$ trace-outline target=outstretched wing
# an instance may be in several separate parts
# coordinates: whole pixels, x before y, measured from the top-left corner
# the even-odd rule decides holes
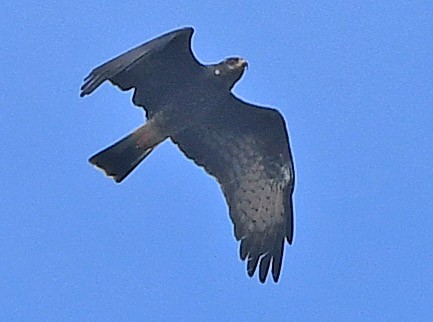
[[[136,89],[134,97],[134,103],[147,109],[152,108],[154,104],[146,104],[154,101],[158,102],[159,97],[163,95],[174,85],[188,77],[194,77],[195,73],[199,71],[203,68],[193,55],[191,48],[191,38],[194,31],[193,28],[183,28],[163,35],[155,39],[136,47],[92,70],[88,76],[84,79],[84,83],[81,88],[80,96],[82,97],[91,93],[104,82],[108,80],[113,84],[124,90]]]
[[[236,239],[241,241],[240,256],[242,260],[247,260],[247,269],[249,276],[253,276],[259,262],[259,280],[265,282],[271,263],[273,279],[277,283],[281,269],[285,238],[291,245],[293,237],[293,215],[292,196],[294,184],[294,170],[285,123],[280,113],[273,109],[266,109],[247,104],[231,96],[230,101],[212,117],[202,123],[172,136],[173,140],[187,156],[217,179],[220,184],[228,204],[230,216],[232,220]]]

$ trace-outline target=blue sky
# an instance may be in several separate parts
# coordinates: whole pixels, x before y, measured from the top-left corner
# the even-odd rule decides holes
[[[301,1],[238,1],[227,3],[216,1],[123,1],[116,4],[80,0],[76,1],[5,1],[0,5],[1,61],[0,123],[2,179],[0,183],[0,319],[6,321],[174,321],[268,321],[427,320],[433,316],[433,87],[433,9],[427,2],[397,1]],[[223,197],[216,182],[184,157],[172,143],[163,143],[122,185],[116,185],[87,163],[88,157],[143,123],[143,113],[130,104],[130,95],[106,84],[85,100],[77,97],[82,80],[92,68],[132,47],[169,30],[188,25],[196,28],[193,43],[197,58],[208,64],[236,54],[248,59],[250,68],[234,91],[245,100],[278,108],[287,120],[296,167],[297,181],[295,192],[296,227],[294,244],[286,249],[280,282],[262,285],[255,279],[249,279],[241,262]]]

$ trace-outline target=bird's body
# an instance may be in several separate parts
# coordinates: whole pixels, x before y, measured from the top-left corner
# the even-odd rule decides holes
[[[244,73],[246,61],[240,58],[229,58],[217,64],[203,65],[196,60],[191,50],[192,28],[184,28],[161,36],[110,61],[93,70],[82,87],[81,96],[88,95],[107,79],[123,90],[134,89],[133,103],[145,109],[148,120],[145,124],[118,142],[90,158],[90,162],[101,168],[119,183],[160,143],[169,137],[183,151],[186,156],[202,167],[219,182],[229,207],[230,216],[235,226],[235,236],[241,243],[240,257],[248,260],[248,272],[251,277],[260,262],[260,280],[264,282],[271,263],[274,280],[279,280],[285,238],[291,244],[293,236],[293,213],[292,196],[294,184],[294,170],[285,123],[280,113],[274,109],[259,107],[242,101],[232,94],[231,89]]]

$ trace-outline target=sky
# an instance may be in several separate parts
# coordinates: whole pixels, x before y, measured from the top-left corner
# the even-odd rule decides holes
[[[1,66],[0,89],[0,166],[3,175],[0,184],[0,321],[348,321],[428,321],[433,315],[433,7],[426,1],[231,1],[121,1],[116,3],[93,1],[31,1],[19,0],[0,3]],[[193,49],[200,62],[211,63],[236,54],[247,59],[250,67],[233,92],[250,102],[279,109],[287,122],[296,169],[295,206],[296,226],[293,246],[286,245],[282,274],[278,285],[269,280],[263,285],[246,275],[245,264],[238,257],[238,247],[223,196],[216,181],[186,158],[170,141],[161,145],[121,184],[116,184],[89,165],[88,157],[143,124],[143,112],[131,104],[131,94],[106,84],[84,99],[79,98],[79,86],[91,69],[121,53],[163,33],[184,26],[194,26]]]

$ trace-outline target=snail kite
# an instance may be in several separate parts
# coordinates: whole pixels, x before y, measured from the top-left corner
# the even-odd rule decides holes
[[[275,109],[257,106],[243,101],[232,93],[232,88],[244,73],[247,63],[243,58],[231,57],[215,64],[205,65],[197,61],[191,49],[192,28],[183,28],[163,35],[123,54],[92,70],[81,88],[81,97],[90,94],[100,85],[107,80],[124,91],[134,89],[133,103],[146,111],[147,122],[124,138],[91,157],[89,161],[103,170],[117,182],[121,182],[160,143],[169,137],[179,147],[184,154],[216,179],[219,183],[228,205],[236,239],[240,241],[240,258],[247,261],[247,274],[252,277],[259,265],[259,280],[264,283],[270,268],[275,282],[279,280],[285,240],[292,244],[294,226],[292,196],[294,185],[294,169],[285,122],[281,114]]]

